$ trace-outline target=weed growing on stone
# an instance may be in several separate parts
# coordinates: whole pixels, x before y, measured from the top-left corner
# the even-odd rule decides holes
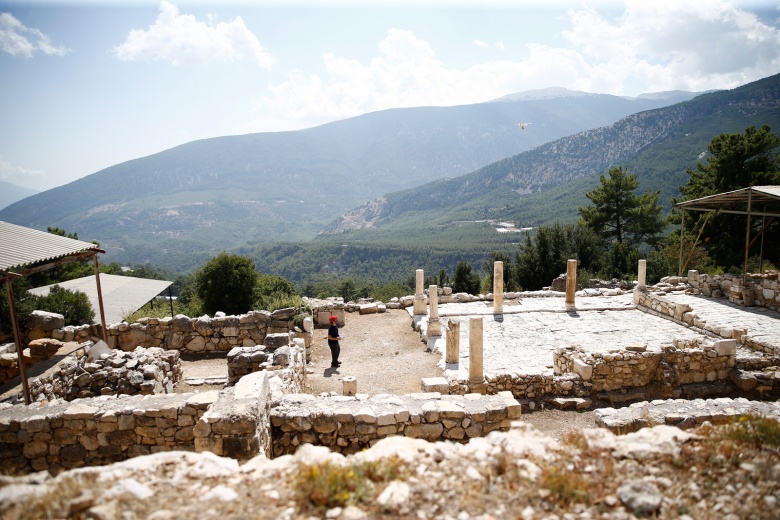
[[[725,428],[721,430],[720,439],[724,441],[728,440],[740,443],[748,443],[760,447],[767,447],[776,448],[780,447],[780,423],[776,420],[770,418],[754,416],[742,416],[732,422]]]
[[[402,461],[396,458],[390,458],[342,466],[336,465],[326,462],[314,465],[302,464],[298,466],[295,477],[295,486],[302,502],[324,508],[343,507],[347,505],[369,501],[378,492],[376,484],[389,482],[406,476]]]
[[[566,506],[575,502],[585,502],[589,500],[588,483],[587,479],[581,474],[575,470],[570,468],[556,465],[550,465],[543,468],[540,484],[542,488],[550,491],[550,497],[555,499],[561,505]]]

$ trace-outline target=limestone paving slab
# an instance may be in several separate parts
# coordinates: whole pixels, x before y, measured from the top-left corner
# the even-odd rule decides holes
[[[494,317],[489,302],[472,302],[464,304],[446,304],[440,307],[441,321],[452,320],[460,322],[460,361],[458,365],[447,365],[446,369],[450,376],[454,370],[461,379],[468,376],[469,349],[469,318],[483,315],[483,359],[485,376],[509,373],[516,373],[528,375],[552,373],[553,353],[558,347],[576,344],[589,352],[606,352],[636,343],[647,345],[648,349],[657,349],[664,345],[671,345],[673,339],[685,339],[704,338],[705,336],[681,324],[637,310],[630,294],[616,296],[582,297],[575,299],[576,311],[566,312],[564,297],[533,298],[523,299],[513,305],[505,301],[503,316]]]
[[[691,306],[693,314],[708,323],[714,323],[723,328],[737,329],[746,328],[749,335],[764,344],[771,345],[780,349],[780,313],[760,307],[745,307],[734,304],[725,299],[707,297],[681,293],[668,293],[664,298],[675,303],[684,303]]]

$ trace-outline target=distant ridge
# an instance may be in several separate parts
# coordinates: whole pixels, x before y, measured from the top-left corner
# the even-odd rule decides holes
[[[4,208],[16,202],[38,193],[40,191],[19,186],[12,183],[0,180],[0,209]]]
[[[602,127],[638,111],[669,105],[675,100],[628,100],[615,96],[593,95],[444,107],[426,107],[385,110],[304,130],[231,136],[195,141],[149,156],[118,164],[63,186],[29,197],[0,211],[0,219],[38,229],[54,226],[78,233],[85,241],[97,240],[108,253],[106,261],[163,264],[182,272],[194,268],[222,250],[245,251],[269,242],[308,240],[335,218],[376,197],[444,178],[456,178],[499,160],[590,128]]]
[[[611,125],[582,132],[547,143],[529,151],[498,161],[458,178],[436,181],[414,189],[387,194],[351,211],[324,228],[323,235],[370,227],[378,233],[385,225],[397,226],[418,213],[426,213],[426,223],[445,218],[446,212],[480,207],[479,218],[508,218],[521,211],[528,217],[528,205],[538,204],[532,195],[559,188],[557,193],[562,194],[568,184],[595,177],[612,166],[626,165],[638,174],[643,189],[661,190],[661,202],[666,205],[686,179],[685,168],[693,166],[712,138],[722,133],[742,132],[747,127],[769,124],[775,132],[780,131],[780,74],[728,91],[720,91],[699,96],[689,101],[630,115]],[[559,219],[576,212],[577,204],[587,203],[580,183],[578,196],[552,213]],[[537,210],[548,210],[542,205]],[[539,225],[538,217],[532,224]]]

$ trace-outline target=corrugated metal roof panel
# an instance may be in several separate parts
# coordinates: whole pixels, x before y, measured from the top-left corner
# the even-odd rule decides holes
[[[140,308],[168,288],[174,282],[105,274],[100,274],[101,290],[103,296],[106,325],[123,321],[123,316]],[[28,290],[32,294],[44,295],[48,294],[51,287],[55,285],[71,290],[77,290],[85,293],[88,297],[98,320],[99,318],[99,307],[95,275],[85,277]]]
[[[0,271],[5,271],[44,261],[56,259],[84,251],[101,251],[96,245],[13,224],[0,221]]]
[[[749,198],[751,202],[751,213],[767,215],[780,216],[780,186],[757,186],[723,193],[677,203],[677,206],[684,209],[706,211],[722,210],[729,212],[746,213]]]

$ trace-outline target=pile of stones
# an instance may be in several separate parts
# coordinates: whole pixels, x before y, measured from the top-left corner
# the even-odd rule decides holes
[[[182,370],[178,351],[168,351],[155,347],[147,349],[140,347],[130,352],[109,349],[103,342],[93,345],[87,344],[73,355],[66,358],[60,363],[57,370],[45,376],[31,379],[30,386],[31,398],[35,401],[62,399],[68,400],[103,395],[125,395],[172,393],[174,384],[181,379]]]

